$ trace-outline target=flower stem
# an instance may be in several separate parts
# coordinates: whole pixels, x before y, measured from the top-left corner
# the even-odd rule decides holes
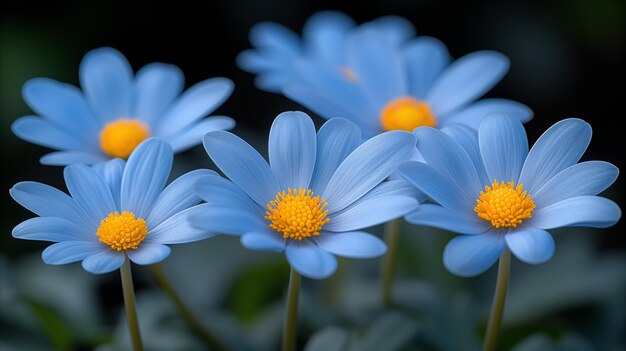
[[[136,310],[136,305],[130,262],[129,258],[125,255],[125,261],[120,269],[124,301],[127,317],[129,330],[134,351],[142,351],[143,349]]]
[[[484,351],[496,351],[497,339],[503,315],[509,279],[511,255],[507,247],[502,254],[499,261],[498,272],[496,287],[490,318],[489,319],[484,342]]]
[[[283,330],[282,347],[282,351],[295,351],[298,308],[299,293],[301,276],[291,267],[287,296],[286,307]]]
[[[387,252],[383,259],[382,266],[382,302],[385,307],[391,305],[393,280],[395,275],[397,257],[398,244],[400,232],[401,219],[396,219],[386,223],[384,230],[385,242],[387,246]]]
[[[185,304],[177,293],[173,286],[165,274],[162,268],[159,264],[154,264],[149,266],[157,282],[165,293],[172,301],[193,332],[205,342],[209,346],[211,350],[222,351],[226,349],[211,332],[207,330],[200,321]]]

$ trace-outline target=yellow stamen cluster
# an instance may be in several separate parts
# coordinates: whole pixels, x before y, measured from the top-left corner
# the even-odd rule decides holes
[[[101,242],[105,243],[113,249],[119,251],[130,249],[137,249],[146,236],[148,229],[145,220],[141,218],[135,218],[135,214],[128,211],[124,211],[120,214],[115,211],[102,220],[96,234]]]
[[[143,141],[149,137],[149,129],[147,125],[135,119],[119,119],[105,125],[100,134],[100,147],[106,154],[112,157],[128,158],[134,149]]]
[[[324,210],[328,205],[326,201],[319,196],[314,196],[313,190],[307,189],[293,189],[289,188],[287,192],[283,191],[278,193],[274,199],[267,204],[267,209],[265,218],[270,222],[269,226],[273,229],[283,234],[283,238],[287,238],[299,240],[314,236],[318,236],[320,231],[325,224],[330,221],[327,217],[328,211]]]
[[[498,228],[502,228],[517,227],[524,219],[532,218],[532,212],[536,206],[534,202],[523,188],[523,184],[515,185],[513,180],[505,184],[503,180],[500,184],[495,179],[492,186],[485,186],[485,191],[480,193],[480,197],[476,200],[477,204],[474,210],[480,218],[490,222],[493,227]]]
[[[387,131],[394,130],[403,130],[411,132],[416,128],[425,126],[432,127],[436,126],[437,121],[429,106],[426,102],[419,101],[411,97],[401,97],[391,101],[382,109],[380,117],[382,128]]]

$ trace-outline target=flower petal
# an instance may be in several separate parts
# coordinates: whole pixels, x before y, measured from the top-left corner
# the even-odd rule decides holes
[[[451,61],[451,57],[445,45],[437,39],[426,36],[420,36],[408,42],[404,48],[404,56],[406,61],[409,87],[409,90],[412,96],[418,99],[423,100],[437,77],[441,74]]]
[[[324,229],[335,232],[342,232],[356,230],[376,225],[402,216],[416,209],[419,204],[417,200],[408,196],[394,195],[379,195],[381,196],[368,197],[364,196],[342,210],[329,215],[330,222],[324,226]]]
[[[509,60],[503,55],[494,51],[477,51],[464,56],[452,63],[439,77],[434,83],[427,95],[427,100],[436,116],[441,116],[451,112],[460,107],[478,98],[484,94],[500,81],[508,70],[509,66]]]
[[[224,116],[212,116],[198,122],[184,130],[178,132],[177,134],[168,136],[165,138],[171,145],[175,153],[181,152],[187,149],[202,143],[202,138],[206,133],[219,130],[229,130],[235,127],[235,122],[232,118]]]
[[[58,152],[53,152],[45,155],[41,157],[40,162],[45,165],[58,166],[64,166],[76,163],[91,165],[101,162],[106,162],[109,158],[105,156],[101,153],[95,153],[79,151],[60,151]]]
[[[203,169],[197,169],[181,176],[172,182],[159,194],[146,218],[147,223],[149,228],[153,228],[173,215],[190,207],[199,204],[201,200],[194,190],[193,186],[199,178],[210,175],[217,175],[214,171]]]
[[[39,145],[54,149],[68,149],[89,150],[91,146],[82,142],[72,135],[48,121],[35,116],[24,116],[16,120],[11,126],[13,133],[20,138],[26,141]]]
[[[315,127],[310,117],[302,112],[293,111],[295,112],[284,112],[277,116],[272,125],[269,136],[269,158],[272,171],[275,174],[281,189],[285,189],[289,188],[296,189],[302,188],[307,189],[310,183],[316,160],[317,144]]]
[[[370,22],[364,24],[360,27],[373,26],[378,31],[379,31],[386,41],[394,45],[401,45],[410,38],[415,37],[415,29],[410,21],[400,16],[386,15],[387,16],[382,16]]]
[[[87,271],[94,274],[103,274],[111,272],[119,268],[125,263],[125,258],[124,253],[109,249],[90,256],[84,259],[82,263],[82,267]]]
[[[116,158],[109,161],[97,164],[92,168],[95,170],[102,176],[110,188],[113,197],[115,201],[116,207],[118,210],[120,207],[120,201],[121,181],[126,162],[118,158]]]
[[[478,130],[483,118],[493,113],[505,115],[518,120],[523,123],[529,121],[533,116],[533,111],[525,105],[515,101],[504,99],[489,98],[491,99],[482,99],[438,119],[440,126],[458,123],[466,125]]]
[[[456,275],[466,277],[474,276],[484,272],[492,266],[498,259],[506,247],[504,235],[490,231],[486,233],[475,235],[461,235],[454,238],[447,244],[444,250],[444,265],[450,272]]]
[[[215,131],[207,134],[204,138],[204,146],[209,156],[221,171],[263,208],[280,190],[279,184],[267,163],[259,153],[243,140],[231,133],[222,131]]]
[[[55,242],[72,241],[98,241],[96,234],[88,228],[77,224],[67,219],[54,217],[36,217],[27,220],[21,223],[14,228],[12,232],[13,237],[28,240],[38,240]]]
[[[601,161],[587,161],[570,166],[557,174],[538,190],[532,194],[532,198],[538,208],[542,208],[572,197],[587,195],[597,195],[611,185],[616,179],[619,173],[619,169],[610,163]]]
[[[342,54],[345,46],[345,36],[347,32],[355,26],[354,21],[349,17],[343,13],[336,11],[321,11],[312,15],[306,22],[302,32],[303,41],[306,46],[306,50],[310,53],[315,54],[315,58],[332,65],[339,65],[344,64],[344,58]]]
[[[204,229],[191,225],[189,218],[191,214],[195,213],[196,209],[201,205],[195,206],[174,214],[163,221],[153,229],[149,230],[144,243],[172,244],[176,244],[192,242],[202,240],[214,236],[218,233]]]
[[[137,72],[135,85],[136,93],[134,111],[133,116],[138,118],[145,122],[149,125],[153,125],[173,102],[182,91],[184,86],[184,77],[182,71],[174,65],[161,63],[152,63],[143,67]]]
[[[167,258],[171,252],[171,250],[168,246],[159,244],[142,243],[137,250],[126,250],[126,253],[131,261],[137,264],[142,265],[148,265],[160,262]]]
[[[231,94],[234,86],[233,82],[226,78],[211,78],[196,84],[183,93],[166,111],[156,124],[154,132],[156,136],[161,136],[170,135],[182,130],[201,118],[206,116],[212,112],[224,102]]]
[[[373,258],[381,256],[387,251],[387,247],[383,241],[377,237],[367,232],[344,232],[342,233],[322,233],[319,237],[315,239],[316,244],[322,249],[336,255],[351,258]]]
[[[547,261],[554,255],[554,241],[552,237],[547,231],[540,229],[527,227],[512,231],[505,235],[505,239],[508,246],[511,251],[517,258],[526,263],[533,264],[539,264]]]
[[[214,233],[240,235],[248,232],[257,231],[262,231],[267,230],[268,226],[263,220],[247,211],[235,209],[216,207],[209,204],[204,204],[195,207],[189,210],[188,217],[191,226],[209,231]]]
[[[331,254],[307,242],[305,243],[292,243],[286,247],[285,254],[287,259],[294,270],[306,277],[313,279],[323,279],[328,277],[336,271],[337,267],[337,259]]]
[[[404,217],[410,223],[417,225],[421,225],[434,227],[462,234],[479,234],[484,232],[490,228],[489,222],[483,220],[475,216],[471,217],[466,214],[460,213],[442,206],[431,204],[422,204],[415,210]]]
[[[146,218],[153,206],[157,198],[163,189],[168,178],[171,170],[173,159],[173,153],[171,147],[165,142],[159,139],[152,138],[143,142],[137,146],[128,159],[121,182],[121,210],[132,211],[137,217]]]
[[[400,163],[409,159],[415,147],[415,136],[410,133],[402,131],[391,131],[376,136],[366,141],[350,154],[339,166],[331,178],[322,196],[328,203],[328,212],[332,213],[344,209],[377,185],[395,171]]]
[[[243,234],[240,239],[242,246],[248,249],[252,250],[267,251],[278,252],[282,252],[285,248],[285,240],[281,238],[278,233],[252,232]]]
[[[257,213],[262,217],[265,212],[265,207],[261,207],[255,202],[239,187],[229,180],[216,175],[199,178],[193,186],[195,191],[201,199],[214,206],[245,210],[252,213]]]
[[[481,124],[478,133],[480,150],[485,169],[490,183],[495,180],[507,182],[512,181],[517,181],[528,152],[528,143],[526,133],[522,124],[517,120],[501,115],[493,115],[485,118]]]
[[[64,168],[64,176],[67,187],[72,197],[76,203],[90,219],[92,225],[98,226],[101,220],[105,218],[111,213],[116,211],[117,209],[111,190],[102,177],[94,170],[87,166],[79,164],[74,164]]]
[[[121,118],[131,118],[131,100],[134,94],[133,77],[133,72],[126,58],[117,50],[110,48],[100,48],[91,51],[86,54],[81,62],[79,72],[81,85],[88,100],[102,121],[106,122]]]
[[[42,259],[46,264],[59,265],[70,263],[82,260],[87,257],[104,251],[110,251],[112,250],[105,245],[96,241],[66,241],[49,245],[42,253]]]
[[[533,211],[533,217],[528,220],[528,225],[538,228],[545,229],[574,226],[601,228],[609,227],[615,224],[621,217],[621,211],[618,205],[614,202],[608,199],[597,196],[579,196],[570,198],[542,208],[538,208]]]
[[[485,169],[480,151],[478,136],[477,130],[462,124],[451,124],[439,129],[460,144],[470,157],[478,174],[480,184],[489,184],[490,182]]]
[[[317,134],[317,152],[315,169],[311,181],[310,188],[317,194],[322,194],[328,183],[328,182],[340,164],[344,161],[346,157],[358,147],[361,141],[361,133],[359,128],[354,124],[346,120],[339,118],[333,118],[325,123],[319,130]]]
[[[588,146],[591,139],[592,130],[589,124],[580,119],[570,118],[558,122],[544,132],[531,149],[526,159],[520,175],[519,182],[524,184],[524,188],[531,194],[533,194],[548,181],[557,174],[568,167],[578,162]]]

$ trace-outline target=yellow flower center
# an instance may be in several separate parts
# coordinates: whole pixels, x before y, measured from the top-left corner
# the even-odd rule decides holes
[[[134,149],[143,141],[148,138],[150,134],[148,126],[136,119],[125,119],[121,118],[109,123],[105,125],[100,134],[100,145],[102,150],[109,156],[127,159]]]
[[[415,128],[425,126],[432,127],[436,126],[437,121],[429,106],[426,102],[417,100],[411,97],[401,97],[391,101],[383,108],[380,116],[381,124],[384,130],[388,131],[393,130],[403,130],[412,132]]]
[[[513,181],[509,181],[506,185],[503,180],[500,184],[495,179],[492,186],[485,186],[485,192],[481,191],[479,198],[476,200],[477,204],[474,210],[480,218],[490,222],[493,227],[498,228],[502,228],[517,227],[524,219],[532,218],[532,212],[536,206],[534,202],[523,188],[523,184],[515,185]]]
[[[326,201],[319,196],[315,196],[312,190],[308,189],[306,190],[301,188],[296,190],[289,188],[287,192],[283,191],[278,193],[274,199],[267,204],[267,209],[265,218],[270,222],[269,227],[283,234],[283,238],[289,238],[299,240],[313,236],[318,236],[320,231],[325,224],[330,221],[327,217],[328,211],[324,210],[328,205]]]
[[[96,234],[101,242],[105,243],[113,249],[119,251],[130,249],[137,249],[146,236],[148,229],[145,220],[141,218],[135,218],[135,214],[128,211],[124,211],[120,214],[115,211],[102,220]]]
[[[357,81],[357,77],[355,72],[354,71],[354,70],[347,66],[343,66],[339,68],[339,70],[342,76],[351,82],[355,82]]]

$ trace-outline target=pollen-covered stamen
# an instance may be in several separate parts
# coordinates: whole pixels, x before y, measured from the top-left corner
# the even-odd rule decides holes
[[[515,227],[522,223],[524,219],[532,218],[532,212],[536,206],[534,202],[523,188],[523,184],[515,185],[513,180],[505,184],[503,180],[500,184],[495,179],[491,186],[485,186],[485,192],[481,191],[477,204],[474,210],[480,218],[490,222],[493,227],[498,228],[503,228]]]
[[[124,211],[120,214],[119,212],[115,211],[102,220],[96,234],[101,242],[105,243],[113,249],[119,251],[130,249],[137,249],[146,236],[148,229],[145,220],[141,218],[135,218],[135,214],[128,211]]]
[[[401,97],[391,101],[382,109],[380,117],[382,128],[387,131],[394,130],[405,130],[411,132],[416,128],[425,126],[432,127],[436,126],[437,121],[427,102],[417,100],[412,97]]]
[[[285,239],[290,238],[290,239],[301,240],[308,237],[317,236],[324,225],[330,221],[327,217],[328,211],[324,209],[329,205],[319,196],[314,196],[313,190],[307,189],[293,189],[289,188],[287,192],[283,191],[278,193],[275,198],[267,204],[267,209],[265,218],[270,222],[269,227],[281,233]]]
[[[103,152],[112,157],[128,158],[134,149],[143,141],[148,138],[150,134],[148,126],[136,119],[125,119],[121,118],[105,125],[100,134],[100,146]]]

